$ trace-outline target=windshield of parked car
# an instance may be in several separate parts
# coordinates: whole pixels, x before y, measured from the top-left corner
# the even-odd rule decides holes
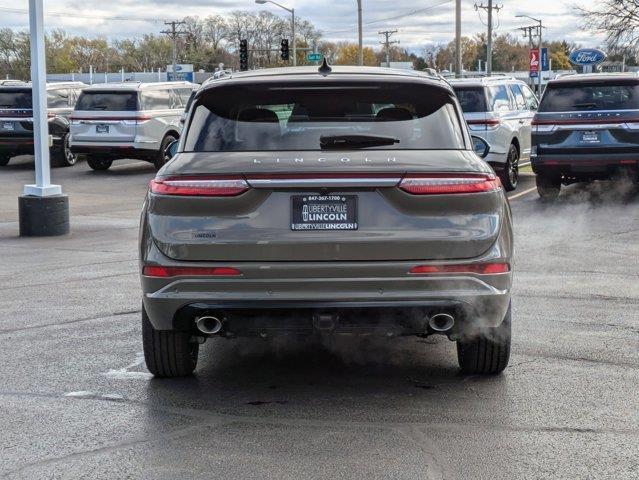
[[[75,109],[85,111],[137,111],[139,105],[137,92],[130,91],[115,91],[111,92],[105,91],[95,92],[85,91],[80,96],[76,105]]]
[[[9,89],[0,89],[0,109],[32,109],[32,93],[31,89],[18,89],[13,88]]]
[[[445,89],[424,84],[334,83],[310,84],[306,82],[297,84],[267,84],[246,86],[221,86],[205,91],[197,98],[188,129],[184,150],[201,152],[315,150],[336,147],[336,141],[344,145],[344,149],[465,149],[463,132],[452,95]]]
[[[459,87],[455,86],[454,89],[459,100],[461,106],[464,113],[471,113],[486,112],[486,98],[484,88],[480,87]]]
[[[543,96],[539,111],[544,112],[554,112],[600,110],[622,110],[639,109],[639,85],[628,82],[596,82],[592,83],[576,82],[567,84],[550,84]]]

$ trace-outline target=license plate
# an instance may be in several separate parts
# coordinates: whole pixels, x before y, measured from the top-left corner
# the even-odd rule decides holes
[[[109,125],[96,125],[96,133],[109,133]]]
[[[593,144],[600,143],[600,136],[599,132],[593,131],[584,131],[582,132],[581,133],[581,142],[584,143]]]
[[[13,122],[4,122],[3,125],[3,129],[9,131],[14,131],[14,126]]]
[[[292,203],[292,213],[291,230],[358,230],[357,215],[357,196],[351,195],[300,195],[291,197]]]

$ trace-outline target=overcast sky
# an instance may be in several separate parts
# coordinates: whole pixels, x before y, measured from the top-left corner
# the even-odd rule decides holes
[[[289,15],[274,5],[255,5],[254,1],[212,0],[45,0],[45,22],[47,28],[61,27],[73,34],[118,38],[146,33],[156,33],[163,28],[162,21],[193,15],[204,17],[211,14],[223,14],[236,9],[258,10],[267,9],[277,14]],[[365,43],[376,47],[380,38],[377,31],[385,29],[399,29],[395,37],[405,47],[415,51],[424,45],[451,41],[454,34],[454,0],[363,0]],[[548,39],[566,39],[590,47],[598,46],[602,39],[580,29],[580,20],[572,11],[571,5],[592,6],[597,0],[502,0],[503,8],[496,15],[496,29],[498,33],[520,34],[517,27],[531,24],[528,20],[514,17],[523,14],[543,19],[545,27],[544,36]],[[297,15],[311,21],[324,32],[325,39],[356,41],[356,0],[279,0],[284,6],[295,7]],[[28,0],[3,0],[0,4],[0,27],[28,28]],[[463,33],[468,35],[485,30],[486,13],[474,11],[474,0],[463,0]]]

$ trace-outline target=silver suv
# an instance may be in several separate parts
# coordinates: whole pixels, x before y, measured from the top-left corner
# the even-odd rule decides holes
[[[169,158],[166,152],[169,145],[179,138],[181,130],[180,118],[191,94],[197,85],[186,82],[144,83],[131,82],[127,83],[95,85],[84,90],[79,99],[71,119],[71,150],[77,154],[87,154],[87,164],[94,170],[107,170],[115,159],[124,158],[131,158],[149,161],[159,170]]]
[[[450,80],[459,100],[471,133],[484,139],[491,147],[486,160],[498,174],[506,191],[512,191],[517,187],[520,161],[530,161],[531,145],[531,122],[538,105],[538,101],[535,95],[525,83],[510,77],[486,77],[484,78],[462,79]]]

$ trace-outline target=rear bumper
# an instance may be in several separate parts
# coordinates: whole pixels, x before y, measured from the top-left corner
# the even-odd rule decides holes
[[[76,142],[72,141],[70,148],[72,152],[76,154],[109,156],[115,158],[130,158],[144,160],[154,160],[158,153],[155,142],[151,143],[135,142],[115,143],[102,142],[104,143],[82,142]]]
[[[572,154],[560,155],[556,154],[538,155],[532,156],[531,161],[533,171],[538,174],[554,175],[566,177],[604,179],[611,177],[620,171],[630,171],[636,175],[639,168],[639,155],[635,154],[615,154],[611,153],[605,154],[598,153],[596,154]]]
[[[434,313],[451,312],[460,320],[459,326],[496,326],[500,324],[509,305],[512,273],[484,275],[474,274],[444,274],[425,276],[407,274],[411,267],[424,262],[388,262],[291,262],[220,264],[214,266],[232,266],[240,269],[243,276],[210,278],[194,277],[180,277],[169,279],[141,277],[144,306],[154,327],[159,330],[184,329],[192,328],[196,316],[207,313],[226,318],[232,323],[231,333],[237,335],[252,335],[265,329],[301,333],[313,329],[313,316],[319,312],[335,314],[342,318],[358,318],[339,326],[345,330],[374,331],[382,323],[386,332],[391,324],[395,335],[423,334],[425,318]],[[489,256],[494,258],[499,249],[493,248]],[[168,265],[180,265],[167,259]],[[475,261],[487,261],[483,258]]]
[[[7,153],[15,155],[22,154],[33,154],[34,150],[34,139],[32,135],[28,136],[7,137],[0,137],[0,153]],[[53,148],[62,148],[62,136],[58,135],[52,135]]]

